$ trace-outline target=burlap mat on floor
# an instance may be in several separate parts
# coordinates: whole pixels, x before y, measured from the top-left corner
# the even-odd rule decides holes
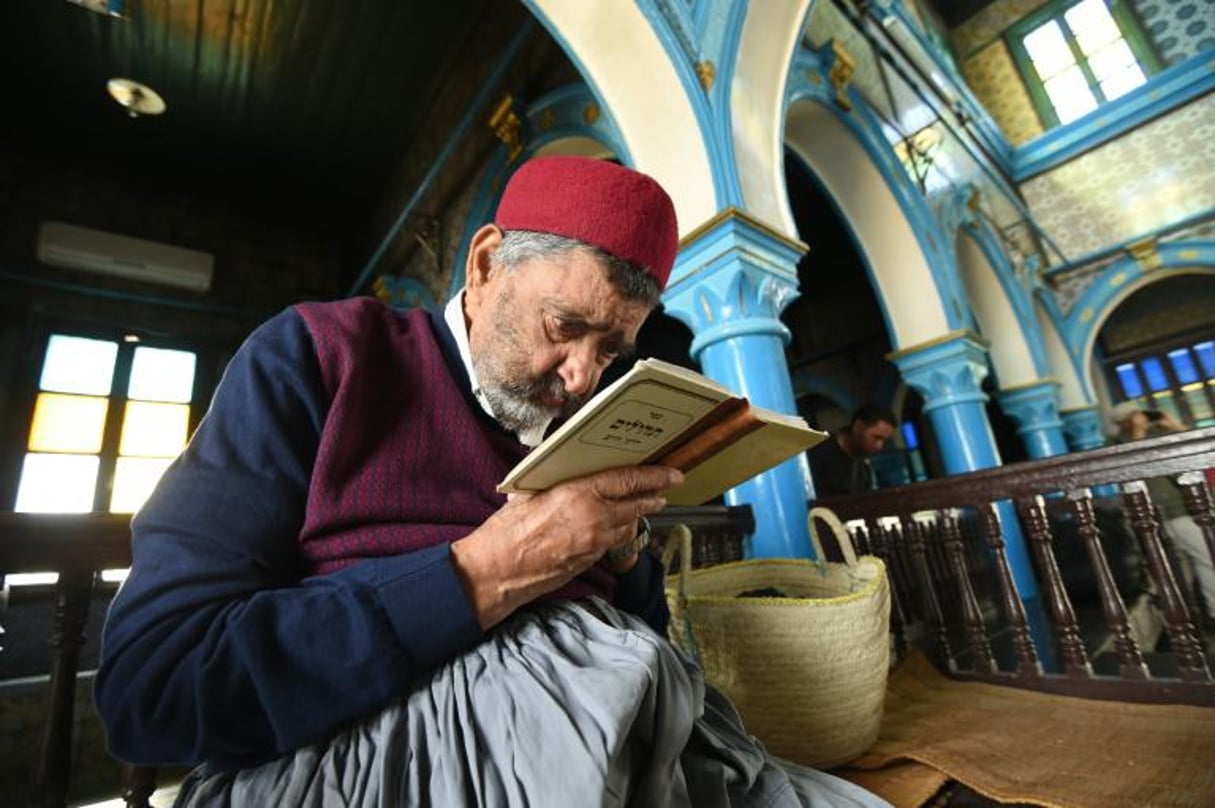
[[[923,655],[915,654],[903,661],[890,677],[879,739],[867,754],[849,764],[850,769],[835,772],[883,794],[882,769],[903,760],[921,762],[995,800],[1072,808],[1105,808],[1155,806],[1209,808],[1215,804],[1215,709],[1191,706],[1134,704],[1057,696],[1009,687],[953,681],[937,672]],[[921,796],[934,781],[930,773],[916,767],[888,772],[893,785],[902,789],[891,801],[900,808],[922,804],[931,794]]]

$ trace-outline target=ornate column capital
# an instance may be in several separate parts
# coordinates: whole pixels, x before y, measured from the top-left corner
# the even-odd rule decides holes
[[[1102,425],[1101,415],[1097,407],[1093,405],[1084,407],[1065,410],[1060,413],[1063,426],[1063,430],[1070,448],[1075,451],[1081,451],[1100,447],[1106,445],[1106,439]]]
[[[775,336],[786,344],[792,336],[779,317],[784,308],[798,296],[797,262],[809,248],[803,243],[789,238],[737,208],[728,208],[687,235],[681,242],[679,255],[663,298],[666,313],[683,321],[696,335],[691,347],[691,355],[699,361],[699,355],[710,345],[732,338],[755,335]]]
[[[892,352],[886,357],[898,367],[905,382],[917,390],[924,397],[924,413],[943,407],[971,402],[982,404],[988,400],[981,386],[988,373],[986,343],[974,333],[965,330],[951,332],[931,341]]]
[[[1002,410],[1018,424],[1017,432],[1027,447],[1030,457],[1037,458],[1052,456],[1066,453],[1068,448],[1064,437],[1063,426],[1058,407],[1058,380],[1048,378],[1003,389],[996,395]]]

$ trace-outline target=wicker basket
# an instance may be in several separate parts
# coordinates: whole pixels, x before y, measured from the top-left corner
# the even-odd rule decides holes
[[[672,614],[670,638],[699,662],[708,681],[727,694],[739,711],[747,729],[774,754],[816,768],[829,768],[857,757],[877,740],[889,663],[889,589],[883,562],[868,555],[857,559],[841,525],[837,537],[845,554],[845,564],[783,559],[755,559],[692,571],[682,562],[678,573],[667,577],[666,595]],[[668,567],[676,551],[682,559],[690,558],[691,532],[681,526],[672,531],[663,557]],[[779,590],[785,597],[738,595],[768,588]],[[815,508],[814,516],[839,526],[838,519]]]

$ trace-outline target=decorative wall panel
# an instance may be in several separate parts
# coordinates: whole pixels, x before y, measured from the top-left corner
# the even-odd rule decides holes
[[[1152,44],[1165,66],[1176,64],[1202,51],[1215,48],[1215,3],[1210,0],[1131,0],[1131,4],[1140,20]]]
[[[1021,191],[1037,220],[1070,260],[1109,246],[1118,245],[1167,224],[1215,209],[1215,95],[1209,95],[1057,168],[1021,184]]]
[[[1020,145],[1041,134],[1043,128],[1009,50],[1003,40],[997,40],[964,61],[961,68],[964,78],[1013,146]]]

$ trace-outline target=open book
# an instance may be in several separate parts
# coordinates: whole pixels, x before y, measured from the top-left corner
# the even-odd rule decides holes
[[[560,482],[605,469],[630,465],[659,464],[680,469],[685,475],[685,484],[666,493],[671,505],[699,505],[827,438],[827,433],[810,428],[802,418],[759,408],[699,373],[652,358],[638,361],[628,373],[600,392],[520,462],[497,488],[502,493],[543,491]]]

